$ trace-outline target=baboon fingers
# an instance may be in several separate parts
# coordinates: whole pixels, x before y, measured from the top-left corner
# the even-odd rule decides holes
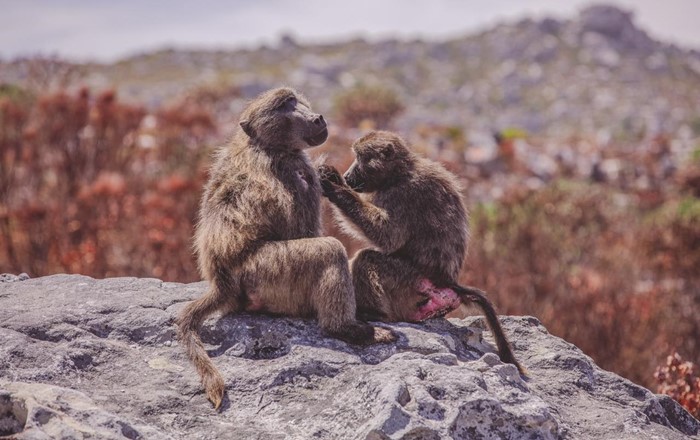
[[[338,185],[344,186],[345,182],[339,172],[335,167],[326,164],[322,164],[317,167],[317,169],[319,176],[322,181],[328,181]]]
[[[338,187],[346,187],[346,184],[337,169],[329,165],[323,164],[317,167],[317,169],[323,194],[324,196],[328,197],[336,191]]]

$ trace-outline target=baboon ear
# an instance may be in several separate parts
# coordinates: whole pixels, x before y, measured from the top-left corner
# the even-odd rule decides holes
[[[239,123],[244,132],[250,137],[253,138],[254,136],[254,131],[251,124],[250,120],[246,119],[242,119]]]

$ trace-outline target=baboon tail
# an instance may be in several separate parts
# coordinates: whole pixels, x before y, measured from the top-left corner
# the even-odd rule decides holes
[[[527,375],[527,371],[523,368],[515,358],[510,344],[504,332],[493,305],[488,299],[482,290],[469,286],[462,286],[455,284],[450,287],[458,293],[463,301],[468,300],[476,303],[482,308],[488,324],[494,335],[497,345],[500,359],[504,362],[514,364],[522,375]]]
[[[223,378],[207,354],[199,335],[199,331],[202,323],[206,318],[220,307],[218,293],[210,290],[205,295],[189,304],[181,313],[177,321],[178,329],[178,337],[188,356],[195,366],[200,377],[208,398],[218,411],[224,398],[225,386]],[[210,289],[217,289],[213,285]]]

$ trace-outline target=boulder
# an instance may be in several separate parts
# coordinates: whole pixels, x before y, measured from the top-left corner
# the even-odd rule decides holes
[[[123,439],[200,439],[223,438],[260,439],[601,439],[698,438],[700,423],[668,397],[657,395],[619,376],[603,370],[576,347],[552,335],[534,317],[502,317],[503,325],[530,377],[521,378],[514,366],[499,362],[491,337],[479,316],[460,320],[435,319],[419,325],[402,323],[389,325],[398,335],[397,343],[358,347],[324,336],[313,320],[243,314],[210,319],[203,327],[202,338],[227,383],[228,395],[221,412],[214,411],[204,395],[196,373],[176,341],[173,320],[185,304],[205,291],[205,283],[179,284],[152,279],[118,278],[99,280],[77,275],[58,275],[0,284],[0,436],[18,439],[80,438]]]
[[[594,5],[584,8],[580,13],[578,19],[578,23],[583,33],[591,32],[602,36],[607,39],[618,50],[626,52],[630,51],[649,52],[654,49],[655,43],[642,29],[636,26],[633,19],[633,13],[610,5]]]

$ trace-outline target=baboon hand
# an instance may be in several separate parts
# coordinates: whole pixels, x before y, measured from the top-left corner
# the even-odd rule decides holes
[[[318,166],[317,170],[319,175],[320,181],[324,196],[328,197],[331,194],[335,192],[338,187],[343,187],[347,186],[339,172],[335,168],[327,164],[323,164]]]

